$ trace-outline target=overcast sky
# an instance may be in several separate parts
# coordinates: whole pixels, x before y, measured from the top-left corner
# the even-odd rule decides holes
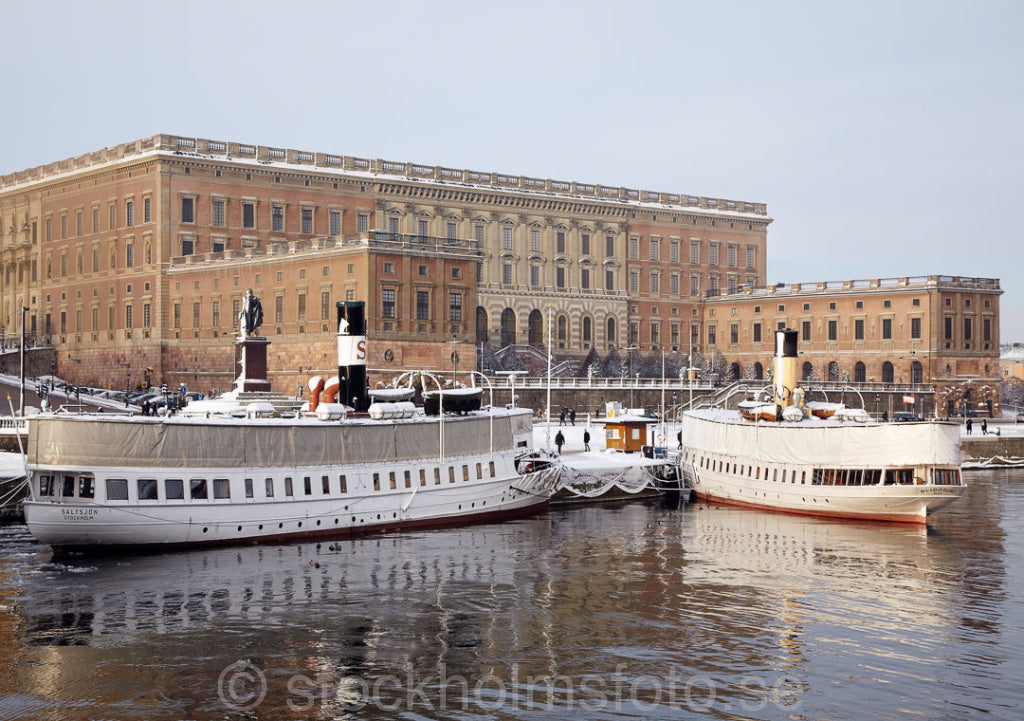
[[[0,174],[20,170],[161,132],[308,150],[768,203],[768,282],[789,282],[939,274],[1001,278],[1001,341],[1024,342],[1024,254],[1016,221],[1024,196],[1024,7],[1020,0],[960,2],[641,2],[322,2],[40,2],[4,3]]]

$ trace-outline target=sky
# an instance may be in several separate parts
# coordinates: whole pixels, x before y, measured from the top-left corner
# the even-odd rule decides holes
[[[774,221],[768,228],[768,283],[942,274],[1001,279],[1001,342],[1024,342],[1024,245],[1015,220],[1024,192],[1024,7],[1020,0],[804,2],[517,1],[513,2],[235,2],[6,2],[3,14],[0,175],[160,133],[763,203]]]

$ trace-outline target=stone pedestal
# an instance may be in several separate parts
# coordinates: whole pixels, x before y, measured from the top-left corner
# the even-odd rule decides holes
[[[270,341],[265,337],[254,336],[237,339],[235,345],[236,376],[235,389],[244,392],[269,392],[271,388],[270,383],[267,379],[267,351]]]

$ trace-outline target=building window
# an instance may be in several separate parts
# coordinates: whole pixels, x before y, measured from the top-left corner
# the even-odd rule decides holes
[[[698,241],[691,242],[690,261],[691,264],[699,264],[700,252],[700,242]]]
[[[321,320],[329,320],[331,316],[330,295],[330,291],[322,291],[321,296]]]
[[[732,294],[737,292],[737,279],[733,276],[729,276],[728,281],[728,293]]]
[[[242,226],[246,229],[254,229],[256,226],[256,207],[254,202],[243,202],[242,207]]]
[[[381,316],[385,318],[395,318],[395,289],[386,288],[382,290]]]
[[[535,265],[530,265],[530,285],[533,287],[539,287],[541,283],[540,282],[540,267]]]
[[[556,287],[561,288],[565,288],[566,282],[565,268],[559,265],[556,269]]]
[[[675,263],[679,263],[679,241],[673,240],[670,244],[670,262]]]
[[[531,252],[540,252],[540,235],[539,230],[535,229],[531,229],[530,234]]]
[[[628,243],[628,259],[638,259],[638,244],[639,240],[635,237],[630,237]]]
[[[418,234],[421,239],[425,239],[428,235],[428,221],[420,219],[417,223]]]
[[[368,230],[368,214],[361,213],[357,215],[357,232],[364,232]]]
[[[127,267],[133,267],[134,263],[133,258],[133,243],[126,243],[126,258],[125,262]]]
[[[991,341],[991,319],[985,318],[983,321],[983,341]]]
[[[882,339],[888,340],[892,339],[892,318],[886,318],[882,320]]]
[[[691,280],[690,295],[694,296],[699,295],[699,276],[691,276]]]
[[[613,270],[605,270],[605,289],[612,292],[615,288],[615,275]]]
[[[709,265],[718,265],[718,244],[711,244],[709,247]]]
[[[972,318],[964,318],[964,335],[963,339],[966,341],[972,340]]]
[[[854,340],[864,340],[864,319],[856,319],[854,322]]]
[[[944,340],[952,340],[953,336],[953,319],[950,315],[944,318]]]
[[[313,225],[313,216],[314,212],[313,208],[302,208],[301,213],[301,225],[302,227],[301,232],[304,234],[311,234],[314,232]]]
[[[911,339],[921,339],[921,318],[911,318]]]
[[[393,262],[385,262],[384,265],[384,270],[383,268],[385,274],[393,274],[395,267]]]
[[[756,261],[756,246],[748,246],[746,254],[746,264],[747,268],[754,268]]]
[[[708,341],[708,345],[716,345],[716,325],[709,325],[707,333]]]
[[[116,204],[112,202],[109,206],[108,229],[112,230],[116,228]],[[184,202],[182,210],[184,219]],[[187,222],[193,222],[192,220]],[[185,222],[184,220],[181,222]]]
[[[275,323],[280,324],[283,322],[283,304],[284,300],[283,296],[279,295],[275,297]]]
[[[590,270],[586,268],[581,268],[580,273],[580,287],[583,289],[590,289]]]
[[[659,293],[659,284],[660,278],[659,274],[655,273],[651,273],[650,278],[650,293],[655,294]]]
[[[144,223],[148,223],[152,222],[151,205],[151,198],[147,197],[144,200]]]
[[[718,296],[718,276],[709,276],[709,287],[708,292],[710,296]]]
[[[194,203],[194,198],[190,197],[183,197],[181,200],[181,223],[191,224],[195,222]],[[112,221],[113,219],[113,212],[112,214]],[[111,226],[113,229],[113,222]],[[113,206],[111,208],[113,211]]]
[[[837,341],[837,331],[838,325],[836,320],[828,320],[828,341]]]
[[[511,285],[513,282],[513,268],[512,264],[508,263],[504,263],[502,266],[502,283],[506,285]]]
[[[585,256],[590,254],[590,235],[587,233],[581,233],[581,255]]]
[[[218,328],[220,325],[220,301],[213,301],[211,308],[211,324],[213,328]],[[148,304],[147,304],[143,310],[148,312]]]
[[[99,223],[99,208],[93,208],[92,213],[92,232],[95,233],[100,231]],[[50,240],[49,233],[49,225],[50,221],[48,218],[47,223],[47,240]]]
[[[730,324],[730,344],[738,344],[738,336],[739,328],[738,324]]]
[[[630,271],[629,276],[629,292],[632,294],[636,294],[638,291],[638,273],[635,271]]]
[[[462,321],[462,297],[461,293],[449,293],[449,321]]]
[[[199,328],[201,319],[201,302],[193,302],[193,328]]]
[[[388,231],[390,235],[395,236],[399,235],[399,218],[396,216],[390,216],[388,219]]]
[[[453,241],[457,239],[457,227],[456,223],[452,222],[448,222],[446,225],[446,236],[449,241]]]
[[[181,307],[179,303],[173,304],[172,315],[172,320],[173,328],[179,329],[181,326]]]
[[[656,346],[660,344],[660,321],[650,321],[650,338],[651,344]]]
[[[565,231],[556,231],[556,253],[563,254],[566,252],[565,247]]]
[[[671,274],[670,277],[670,294],[674,296],[678,296],[679,292],[679,276],[676,274]]]
[[[806,341],[811,341],[811,321],[802,321],[802,327],[801,340]]]
[[[416,318],[419,320],[429,320],[429,291],[416,291]]]
[[[280,205],[272,205],[272,231],[277,232],[284,232],[284,207]]]
[[[727,262],[729,267],[735,267],[737,264],[737,246],[730,244],[727,249]]]
[[[606,235],[605,239],[606,243],[606,257],[613,257],[615,254],[615,239],[613,235]]]
[[[194,254],[194,243],[193,239],[189,238],[183,238],[181,241],[182,248],[181,255],[186,256]]]
[[[655,238],[651,238],[649,242],[650,242],[650,260],[655,261],[660,261],[660,240]]]
[[[225,217],[224,213],[225,209],[225,201],[221,199],[214,199],[212,202],[212,213],[211,224],[216,227],[224,227],[225,223]]]
[[[762,328],[760,322],[755,322],[753,325],[753,342],[758,343],[762,342]]]
[[[503,249],[508,250],[513,250],[513,228],[509,226],[502,227]]]

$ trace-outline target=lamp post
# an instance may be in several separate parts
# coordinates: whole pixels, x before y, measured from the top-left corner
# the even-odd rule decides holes
[[[24,416],[25,377],[24,363],[25,341],[26,336],[25,331],[25,320],[26,314],[29,310],[27,306],[22,306],[21,311],[21,332],[20,355],[20,414]]]
[[[636,384],[638,381],[638,373],[636,380],[633,379],[632,364],[632,352],[640,349],[640,346],[631,346],[626,348],[629,372],[629,376],[632,381],[630,391],[630,407],[632,408],[634,404],[634,391]]]

